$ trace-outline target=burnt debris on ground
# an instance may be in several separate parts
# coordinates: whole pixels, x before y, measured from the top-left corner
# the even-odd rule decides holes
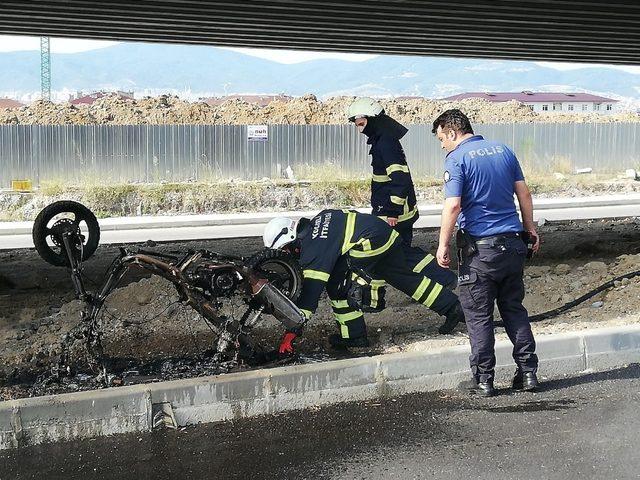
[[[112,365],[107,378],[99,378],[99,373],[80,368],[76,374],[56,382],[51,380],[51,366],[59,355],[62,338],[79,323],[81,304],[75,298],[66,269],[48,265],[32,250],[0,251],[0,398],[7,399],[65,391],[89,389],[105,384],[116,385],[238,371],[254,367],[231,362],[224,365],[212,360],[211,349],[216,337],[199,316],[179,303],[174,288],[163,279],[130,272],[116,291],[108,298],[103,319],[103,345]],[[533,315],[564,304],[619,275],[640,269],[640,219],[564,222],[549,222],[539,228],[543,241],[541,254],[528,264],[525,271],[526,296],[525,305]],[[373,347],[348,353],[332,351],[325,338],[336,329],[329,305],[325,298],[298,344],[299,357],[289,361],[311,362],[356,355],[425,350],[468,342],[464,326],[460,326],[450,335],[438,335],[437,328],[442,321],[434,314],[390,288],[388,306],[382,313],[366,315]],[[603,326],[623,325],[640,322],[640,277],[623,280],[567,312],[534,325],[534,331],[539,335]],[[260,239],[248,238],[160,244],[154,248],[168,253],[203,248],[231,255],[246,255],[261,249]],[[99,278],[117,253],[117,245],[103,245],[84,266],[89,283]],[[280,323],[268,316],[252,334],[263,345],[276,347],[283,329]],[[415,237],[416,245],[433,252],[437,244],[437,230],[419,230]],[[81,366],[84,353],[80,344],[71,352]],[[242,307],[231,303],[226,307],[233,310]],[[505,336],[498,328],[498,339]]]

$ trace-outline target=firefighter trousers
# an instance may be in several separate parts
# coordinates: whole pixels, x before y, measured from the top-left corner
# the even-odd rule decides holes
[[[342,287],[345,277],[353,271],[363,278],[371,278],[384,281],[439,314],[444,315],[459,302],[455,294],[441,284],[421,273],[415,271],[408,264],[401,241],[399,239],[387,251],[378,255],[369,257],[350,257],[343,255],[334,268],[326,287],[342,338],[357,338],[367,335],[363,311],[349,306],[347,299],[346,291]]]

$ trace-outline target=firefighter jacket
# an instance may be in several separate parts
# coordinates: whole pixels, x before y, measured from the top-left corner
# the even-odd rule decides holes
[[[339,258],[343,255],[360,258],[374,257],[384,253],[397,242],[400,243],[399,234],[384,221],[374,216],[349,210],[326,209],[320,212],[298,234],[300,250],[300,265],[303,271],[303,279],[302,294],[296,303],[308,319],[316,309],[319,299]]]
[[[375,117],[369,117],[363,132],[368,138],[367,143],[371,145],[369,153],[372,157],[373,174],[371,184],[371,196],[372,214],[382,218],[391,217],[398,218],[398,222],[415,222],[418,217],[416,197],[413,183],[400,140],[408,131],[405,127],[387,115],[383,114]]]

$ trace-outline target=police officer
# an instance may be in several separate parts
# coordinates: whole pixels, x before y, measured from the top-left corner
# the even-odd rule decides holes
[[[433,123],[433,132],[447,152],[444,176],[445,197],[438,250],[436,256],[438,263],[447,269],[450,265],[450,240],[457,220],[459,228],[457,236],[459,264],[458,280],[460,301],[464,310],[471,347],[470,365],[479,393],[487,397],[495,394],[493,384],[495,363],[493,319],[494,302],[496,301],[508,335],[514,346],[513,357],[517,366],[512,385],[514,389],[534,390],[538,384],[536,375],[538,359],[535,353],[535,344],[526,309],[522,305],[524,294],[523,271],[528,248],[523,239],[531,238],[533,253],[539,249],[539,237],[534,226],[532,200],[519,163],[514,153],[504,144],[487,140],[474,133],[469,120],[459,109],[444,111]],[[522,215],[522,224],[518,216],[513,197],[515,192]]]
[[[442,285],[411,269],[407,264],[399,235],[385,221],[374,216],[349,210],[326,209],[310,220],[302,219],[297,222],[285,217],[274,218],[266,226],[263,238],[266,247],[286,249],[298,256],[304,277],[301,295],[296,303],[308,320],[316,309],[321,293],[326,288],[340,332],[329,337],[330,343],[336,347],[365,347],[369,345],[363,312],[353,293],[358,287],[344,288],[345,279],[350,272],[357,272],[359,281],[364,282],[371,278],[382,279],[446,318],[446,322],[455,325],[464,319],[462,310],[456,296]],[[280,347],[280,353],[291,353],[293,349],[292,342],[300,332],[286,332]]]
[[[371,183],[371,198],[372,214],[380,217],[399,233],[402,240],[406,259],[416,273],[421,273],[449,288],[455,288],[456,276],[450,271],[439,266],[432,255],[417,247],[412,247],[413,227],[419,216],[414,185],[400,140],[409,130],[386,114],[381,104],[368,96],[354,99],[347,111],[348,118],[367,138],[367,142],[371,147],[369,152],[372,158],[371,163],[373,171]],[[377,297],[384,303],[384,290],[380,288]],[[375,297],[379,284],[373,283],[372,288]]]

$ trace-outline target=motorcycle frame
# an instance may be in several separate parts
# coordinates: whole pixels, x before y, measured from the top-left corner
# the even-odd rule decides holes
[[[78,299],[83,300],[85,307],[80,316],[85,328],[87,347],[100,350],[96,354],[102,355],[98,322],[98,314],[107,298],[130,268],[135,267],[141,268],[170,282],[177,290],[180,301],[191,307],[205,318],[219,336],[217,347],[218,352],[224,351],[231,342],[253,349],[254,343],[241,326],[232,332],[220,325],[223,319],[218,313],[218,308],[196,287],[192,285],[184,278],[184,274],[190,266],[201,259],[220,261],[220,268],[233,268],[243,280],[239,287],[245,289],[247,294],[254,296],[265,290],[266,280],[258,277],[246,266],[233,257],[223,256],[204,250],[189,252],[181,258],[143,250],[133,253],[121,247],[119,255],[105,274],[105,279],[96,293],[87,292],[82,275],[82,263],[73,253],[78,240],[76,232],[64,232],[62,236],[64,249],[68,259],[72,282]],[[176,260],[175,264],[162,261],[158,256]],[[280,319],[286,326],[290,326],[291,322]]]

